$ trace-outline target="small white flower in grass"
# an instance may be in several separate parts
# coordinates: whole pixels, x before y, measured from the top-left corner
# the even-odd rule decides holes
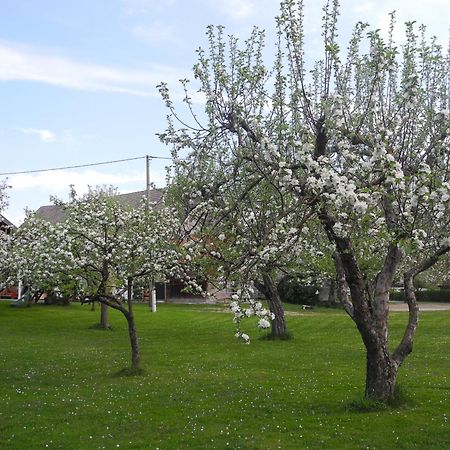
[[[218,236],[219,240],[224,241],[226,237],[225,234],[222,233]]]

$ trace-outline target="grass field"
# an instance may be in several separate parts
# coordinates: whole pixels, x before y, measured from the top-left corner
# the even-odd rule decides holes
[[[0,304],[0,449],[7,449],[222,449],[450,449],[450,311],[422,313],[413,353],[400,370],[399,383],[408,401],[400,407],[368,411],[363,408],[365,354],[358,333],[350,320],[338,310],[315,310],[288,317],[289,330],[295,337],[289,341],[271,341],[257,338],[262,334],[252,326],[247,327],[253,339],[251,345],[243,345],[234,338],[231,315],[198,306],[172,305],[161,306],[156,314],[151,314],[145,304],[135,307],[145,375],[125,378],[116,374],[130,363],[126,323],[120,314],[111,311],[112,331],[101,331],[88,328],[98,321],[99,311],[91,312],[88,307],[73,303],[70,307],[40,306],[29,308],[12,308],[4,300]],[[407,316],[403,313],[392,313],[392,337],[398,337]]]

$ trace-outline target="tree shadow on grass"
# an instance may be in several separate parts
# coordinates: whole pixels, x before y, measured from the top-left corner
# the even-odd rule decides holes
[[[270,333],[263,334],[263,335],[259,337],[259,340],[279,341],[287,341],[292,340],[294,339],[294,335],[292,333],[286,332],[285,334],[281,336],[277,336],[273,335]]]
[[[97,323],[90,326],[89,325],[89,329],[93,330],[106,331],[113,331],[113,329],[111,325],[109,325],[106,327],[103,326],[99,323]]]
[[[136,368],[128,367],[126,368],[120,369],[119,371],[114,373],[113,376],[116,377],[127,377],[142,376],[146,374],[146,373],[145,369],[141,368]]]
[[[368,398],[357,399],[348,404],[345,409],[349,412],[362,413],[379,412],[383,411],[394,410],[410,409],[415,406],[415,402],[410,394],[401,386],[396,386],[394,397],[386,402]]]

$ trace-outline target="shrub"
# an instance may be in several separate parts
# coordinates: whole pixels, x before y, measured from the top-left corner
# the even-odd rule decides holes
[[[283,278],[278,285],[280,296],[282,300],[288,303],[295,304],[315,305],[319,303],[318,287],[314,286],[302,285],[299,281],[293,278]]]
[[[416,297],[419,302],[450,302],[450,289],[428,289],[424,290],[416,290]],[[391,300],[401,301],[405,301],[405,296],[403,291],[391,291],[390,296]]]

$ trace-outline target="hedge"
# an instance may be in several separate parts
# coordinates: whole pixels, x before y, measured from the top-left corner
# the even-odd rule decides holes
[[[295,304],[316,305],[319,303],[318,288],[315,286],[307,286],[302,284],[293,278],[288,278],[286,277],[279,282],[278,285],[280,296],[284,302]]]
[[[428,289],[426,290],[417,290],[415,291],[417,301],[422,302],[450,302],[450,289]],[[401,301],[405,301],[404,291],[391,291],[390,296],[391,300]]]

